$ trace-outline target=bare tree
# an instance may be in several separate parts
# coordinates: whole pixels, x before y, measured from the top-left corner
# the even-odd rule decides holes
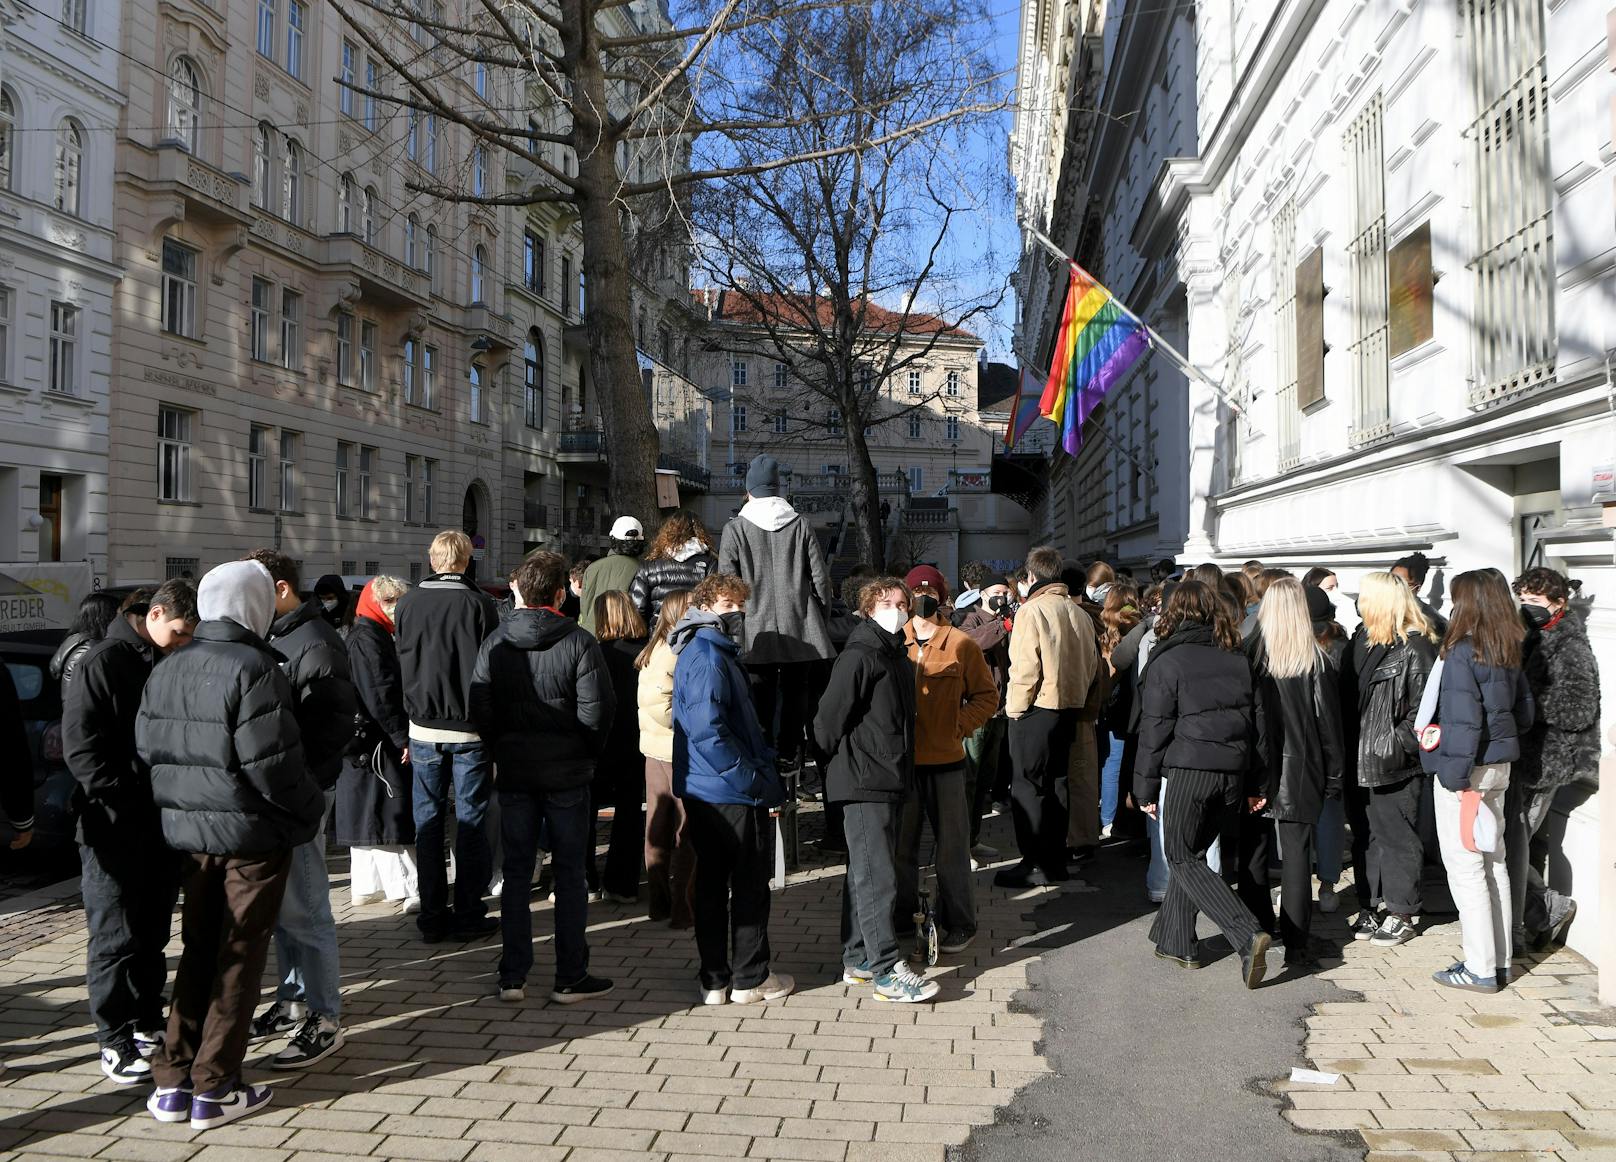
[[[873,132],[893,143],[974,111],[981,100],[956,109],[933,109],[927,122],[845,119],[839,123],[849,136],[822,136],[810,152],[736,152],[727,134],[764,134],[784,127],[781,112],[754,107],[732,78],[757,74],[759,46],[773,44],[800,17],[846,10],[850,0],[690,0],[674,4],[671,22],[661,19],[657,0],[466,0],[463,16],[446,17],[441,0],[332,0],[333,6],[399,83],[374,90],[349,82],[354,91],[466,128],[478,147],[507,157],[516,179],[504,188],[478,191],[451,176],[407,178],[409,189],[446,200],[494,205],[566,204],[576,209],[581,232],[589,374],[611,444],[609,479],[613,508],[651,521],[656,514],[654,475],[659,444],[636,365],[629,295],[635,251],[649,232],[683,222],[688,189],[704,182],[758,178],[804,162],[851,156],[870,147]],[[525,80],[525,90],[509,109],[454,99],[468,69],[504,70]],[[844,93],[848,114],[856,113],[858,94]]]

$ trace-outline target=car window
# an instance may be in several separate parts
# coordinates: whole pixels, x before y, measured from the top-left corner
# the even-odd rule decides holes
[[[46,675],[43,668],[35,665],[7,662],[7,666],[21,702],[28,702],[37,698],[43,690]]]

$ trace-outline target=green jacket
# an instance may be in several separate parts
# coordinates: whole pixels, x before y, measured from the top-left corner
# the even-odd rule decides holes
[[[627,593],[638,571],[640,563],[638,558],[619,554],[611,554],[593,563],[585,572],[583,581],[579,622],[589,633],[596,634],[595,609],[597,598],[602,594],[615,590]]]

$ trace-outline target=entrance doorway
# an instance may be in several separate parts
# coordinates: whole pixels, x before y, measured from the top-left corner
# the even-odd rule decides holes
[[[43,562],[60,562],[62,557],[63,489],[63,479],[60,475],[40,474],[38,512],[42,522],[38,531],[39,543],[38,559]]]

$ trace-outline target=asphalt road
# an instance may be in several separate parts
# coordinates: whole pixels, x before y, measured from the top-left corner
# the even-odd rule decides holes
[[[1022,1092],[996,1125],[979,1129],[957,1155],[971,1162],[1071,1162],[1075,1159],[1282,1160],[1286,1162],[1346,1162],[1364,1157],[1354,1138],[1299,1133],[1280,1116],[1282,1101],[1262,1086],[1303,1064],[1300,1049],[1309,1004],[1346,998],[1346,993],[1314,976],[1288,976],[1278,951],[1270,955],[1266,986],[1250,993],[1240,985],[1238,959],[1203,917],[1200,929],[1204,969],[1191,972],[1155,958],[1147,934],[1154,910],[1143,894],[1145,864],[1129,845],[1109,846],[1079,875],[1099,891],[1064,894],[1038,910],[1040,947],[1049,949],[1029,973],[1033,986],[1017,1002],[1046,1021],[1044,1050],[1056,1072]],[[1344,915],[1315,918],[1316,951],[1327,940],[1338,946],[1347,934]]]

